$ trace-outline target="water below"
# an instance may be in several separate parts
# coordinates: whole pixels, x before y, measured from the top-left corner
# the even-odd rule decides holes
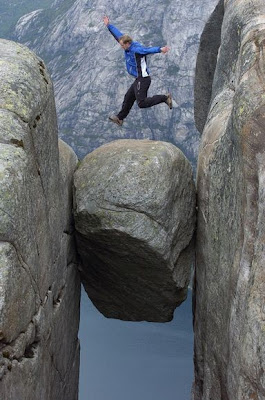
[[[81,304],[81,319],[79,335],[81,346],[80,382],[79,393],[79,400],[190,400],[190,395],[193,376],[193,343],[191,297],[191,291],[186,302],[176,309],[174,319],[168,323],[127,322],[105,318],[97,310],[82,289]]]

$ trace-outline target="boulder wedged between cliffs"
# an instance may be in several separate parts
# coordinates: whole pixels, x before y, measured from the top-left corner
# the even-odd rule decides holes
[[[195,225],[195,190],[191,165],[180,150],[170,143],[146,140],[117,140],[101,147],[86,156],[74,175],[74,209],[77,245],[81,260],[81,277],[87,293],[94,304],[106,317],[137,321],[145,320],[150,321],[165,322],[172,319],[175,308],[185,300],[189,281],[194,247],[190,245]]]

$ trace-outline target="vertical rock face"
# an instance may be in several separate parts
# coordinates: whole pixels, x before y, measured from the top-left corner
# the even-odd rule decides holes
[[[195,381],[193,398],[197,400],[245,400],[250,399],[261,400],[265,398],[265,268],[264,242],[265,238],[265,61],[264,53],[265,41],[265,0],[226,0],[220,47],[212,89],[212,96],[199,154],[197,183],[198,191],[198,219],[195,317]]]
[[[52,84],[43,62],[25,47],[9,41],[0,40],[0,387],[1,399],[15,400],[56,399],[77,399],[79,352],[77,333],[79,322],[79,281],[75,263],[75,255],[72,238],[71,203],[71,180],[77,161],[76,156],[68,146],[61,142],[58,150],[57,125]]]
[[[193,248],[190,244],[195,224],[195,186],[193,180],[191,166],[181,151],[171,144],[163,142],[132,140],[120,140],[101,147],[88,155],[76,172],[74,180],[75,194],[75,224],[77,232],[77,244],[82,260],[81,270],[84,285],[89,296],[96,306],[105,316],[127,320],[167,321],[172,319],[174,309],[186,298],[191,269]]]
[[[224,11],[224,0],[221,0],[217,5],[214,11],[206,24],[202,34],[197,58],[194,88],[194,95],[195,99],[194,106],[194,114],[196,126],[200,133],[202,133],[207,117],[209,104],[211,99],[212,89],[212,84],[215,70],[218,51],[220,46],[221,34],[221,29]]]

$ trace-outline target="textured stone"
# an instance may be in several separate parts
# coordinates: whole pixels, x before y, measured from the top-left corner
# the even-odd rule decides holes
[[[10,41],[0,40],[0,290],[0,387],[1,399],[16,400],[54,399],[71,400],[77,399],[79,350],[78,340],[80,283],[76,265],[73,242],[72,199],[72,178],[77,161],[76,157],[67,145],[60,144],[59,155],[57,124],[52,83],[43,62],[25,47]]]
[[[97,308],[108,317],[130,320],[167,321],[172,319],[173,311],[186,297],[191,268],[192,246],[188,248],[193,234],[195,219],[195,192],[191,166],[181,151],[169,143],[144,140],[119,140],[103,146],[87,155],[76,172],[74,177],[75,199],[75,224],[77,232],[77,244],[82,261],[81,274],[86,291]]]
[[[261,400],[265,399],[265,320],[264,315],[265,293],[265,260],[264,249],[265,227],[265,190],[265,143],[264,139],[265,125],[265,60],[264,55],[265,33],[265,4],[263,0],[226,0],[220,48],[218,55],[207,122],[204,129],[200,150],[197,181],[198,193],[198,214],[195,319],[195,381],[193,398],[197,400],[245,400],[250,399]]]
[[[224,11],[224,0],[220,0],[211,16],[206,24],[201,36],[199,49],[197,57],[194,90],[194,115],[196,127],[201,134],[207,119],[209,105],[211,98],[212,86],[216,64],[217,56],[220,45],[221,37],[221,29]]]

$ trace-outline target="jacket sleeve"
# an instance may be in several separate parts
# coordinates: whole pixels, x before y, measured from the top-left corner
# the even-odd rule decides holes
[[[107,27],[112,35],[113,35],[116,40],[119,41],[119,38],[124,35],[123,34],[123,33],[120,32],[114,25],[110,24]]]
[[[145,47],[141,45],[137,45],[139,46],[134,46],[136,47],[132,50],[136,53],[143,55],[159,53],[161,52],[161,47]]]

